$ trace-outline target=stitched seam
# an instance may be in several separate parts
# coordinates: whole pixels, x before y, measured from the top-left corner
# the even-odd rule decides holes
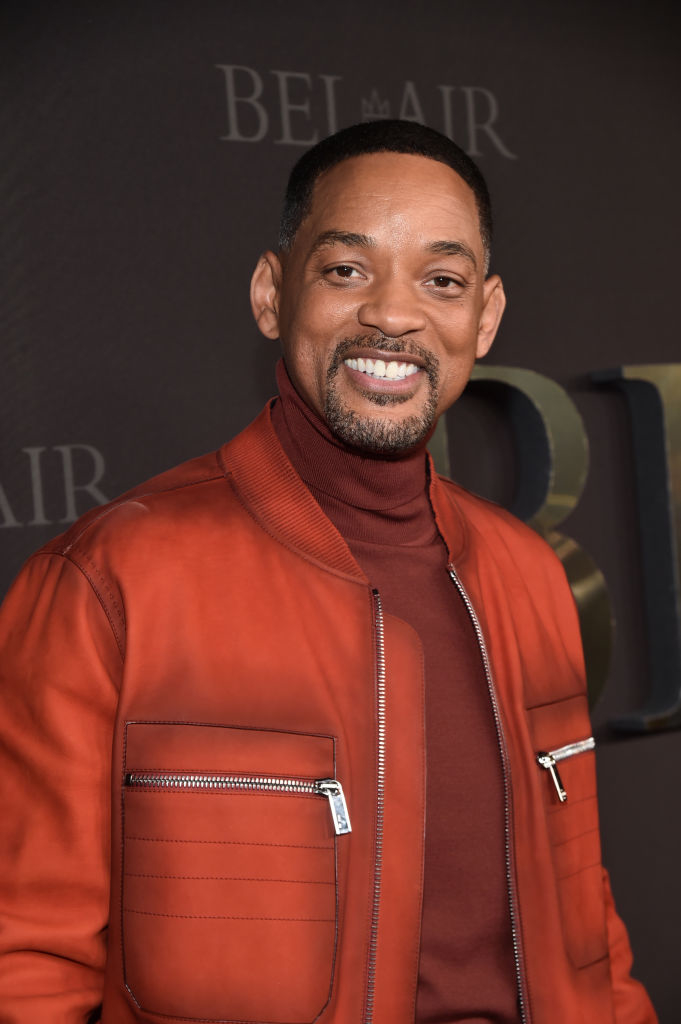
[[[526,705],[526,710],[531,711],[542,708],[555,706],[556,707],[569,701],[574,701],[578,699],[582,699],[586,700],[586,695],[583,689],[581,689],[555,700],[544,701],[536,704],[530,704]]]
[[[546,808],[549,815],[564,813],[566,808],[568,809],[588,802],[596,802],[597,798],[595,794],[591,794],[577,799],[570,798],[569,802],[560,804],[556,803]],[[551,795],[555,799],[553,792]]]
[[[182,839],[159,837],[127,836],[127,841],[140,841],[201,844],[222,845],[232,845],[256,847],[277,847],[295,849],[312,849],[329,851],[333,851],[334,847],[330,845],[295,844],[279,843],[257,842],[224,840]]]
[[[213,729],[230,730],[238,730],[242,732],[255,733],[271,732],[281,734],[306,737],[311,736],[335,741],[334,735],[329,733],[318,733],[272,727],[258,727],[210,722],[187,719],[128,719],[126,723],[126,728],[131,725],[164,725],[195,726]]]
[[[137,1002],[128,984],[127,979],[124,934],[124,920],[123,911],[125,895],[125,858],[126,836],[126,821],[125,788],[124,784],[127,760],[128,724],[126,723],[123,732],[122,772],[120,801],[121,805],[120,866],[120,891],[119,895],[120,917],[119,929],[120,933],[121,960],[124,982],[133,999]]]
[[[338,835],[333,838],[333,867],[334,905],[334,926],[333,949],[328,994],[326,1001],[314,1018],[313,1023],[319,1020],[325,1012],[331,1000],[335,981],[340,930],[341,924],[339,866],[339,856]],[[336,738],[334,735],[332,739],[333,749],[333,770],[334,778],[337,777]]]
[[[422,746],[421,765],[423,788],[422,792],[424,812],[426,804],[425,785],[426,772],[425,731],[425,680],[426,676],[425,663],[425,655],[423,644],[419,643],[421,670],[421,680],[420,693],[421,699],[422,733],[424,740]],[[425,840],[424,842],[422,855],[420,859],[419,881],[420,893],[420,909],[418,933],[415,940],[414,965],[415,976],[417,980],[422,937],[423,904],[425,864]],[[416,1021],[416,1009],[418,994],[418,980],[414,989],[411,1007],[411,1017]],[[444,540],[440,534],[443,544]]]
[[[108,621],[116,643],[121,659],[124,660],[124,651],[121,638],[116,627],[116,624],[113,618],[101,592],[97,585],[85,568],[78,562],[65,553],[57,551],[44,550],[36,553],[35,558],[39,555],[44,555],[48,557],[54,556],[62,558],[67,561],[84,576],[97,599]]]
[[[594,867],[600,867],[601,865],[600,859],[589,864],[585,865],[574,871],[566,874],[557,875],[557,880],[559,881],[566,880]]]
[[[335,885],[334,881],[315,880],[303,879],[290,879],[236,876],[196,876],[169,874],[152,874],[127,872],[125,877],[138,878],[169,879],[188,880],[230,880],[252,882],[267,882],[291,884]]]
[[[249,921],[273,921],[296,922],[329,923],[335,923],[335,918],[287,917],[246,916],[232,915],[209,915],[187,914],[175,914],[156,912],[124,907],[124,913],[132,913],[150,916],[178,919],[232,920]]]
[[[90,554],[84,552],[83,557],[90,566],[100,582],[105,589],[107,594],[116,613],[123,629],[125,629],[125,616],[124,611],[117,600],[116,596],[103,573],[99,568]]]
[[[247,1020],[242,1018],[200,1018],[166,1014],[159,1011],[146,1011],[142,1008],[129,987],[126,985],[127,990],[136,1007],[145,1012],[153,1013],[154,1016],[170,1021],[190,1021],[196,1024],[281,1024],[281,1022],[271,1022]],[[307,1022],[301,1022],[301,1024],[307,1024]]]
[[[598,826],[593,828],[588,829],[575,835],[551,844],[555,848],[560,847],[584,837],[599,832]]]
[[[181,1015],[169,1014],[156,1010],[147,1010],[141,1006],[127,983],[126,984],[126,989],[135,1006],[144,1012],[151,1013],[156,1017],[162,1018],[169,1021],[190,1021],[196,1024],[281,1024],[281,1022],[248,1019],[231,1017],[227,1018],[222,1017],[200,1018]],[[307,1022],[294,1022],[294,1024],[307,1024]],[[315,1020],[319,1020],[318,1016]],[[287,1024],[291,1024],[290,1020]]]
[[[87,553],[83,553],[82,557],[88,564],[101,586],[100,588],[85,567],[81,565],[73,556],[69,555],[64,556],[80,569],[89,581],[99,600],[108,618],[117,642],[122,661],[124,660],[125,650],[125,632],[126,626],[124,614],[109,584],[104,575],[93,560]],[[105,593],[117,615],[120,626],[120,633],[116,626],[113,615],[110,611],[107,603],[105,603],[104,593]]]

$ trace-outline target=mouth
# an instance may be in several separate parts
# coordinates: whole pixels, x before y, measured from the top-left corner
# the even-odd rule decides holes
[[[402,381],[418,373],[420,368],[416,363],[392,359],[388,360],[380,358],[347,358],[343,360],[345,366],[374,380],[391,380]]]
[[[338,345],[327,374],[328,383],[333,387],[336,373],[340,370],[355,392],[372,403],[382,405],[408,402],[419,393],[428,382],[432,391],[438,386],[438,363],[433,354],[423,347],[413,342],[408,343],[385,336],[377,336],[373,338],[359,336],[346,339]]]

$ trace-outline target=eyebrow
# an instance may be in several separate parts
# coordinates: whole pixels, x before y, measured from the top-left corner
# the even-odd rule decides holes
[[[375,240],[369,236],[359,233],[345,231],[341,230],[332,229],[321,233],[315,240],[310,250],[310,256],[324,248],[336,245],[343,245],[352,247],[371,248],[375,248],[376,244]]]
[[[474,252],[463,242],[443,240],[430,243],[425,247],[429,252],[440,255],[461,256],[466,259],[472,264],[473,268],[477,269],[477,263]]]

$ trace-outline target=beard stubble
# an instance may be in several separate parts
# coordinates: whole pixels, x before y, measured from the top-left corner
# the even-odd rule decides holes
[[[336,348],[326,376],[325,418],[330,430],[342,442],[360,450],[379,455],[397,455],[412,449],[427,439],[436,423],[440,376],[439,361],[431,352],[414,343],[379,335],[346,338]],[[428,395],[421,411],[397,422],[387,418],[362,416],[345,405],[337,387],[337,376],[345,359],[351,351],[357,348],[381,350],[392,354],[415,355],[422,361],[427,378]],[[366,397],[377,406],[395,406],[408,401],[411,396],[367,393]]]

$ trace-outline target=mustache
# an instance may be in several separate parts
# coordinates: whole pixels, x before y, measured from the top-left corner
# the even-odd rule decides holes
[[[427,349],[412,340],[392,337],[379,333],[365,335],[358,335],[344,339],[337,345],[327,372],[327,381],[333,377],[345,359],[356,347],[399,355],[410,355],[418,357],[431,383],[435,386],[439,380],[440,370],[439,361],[435,355]]]

